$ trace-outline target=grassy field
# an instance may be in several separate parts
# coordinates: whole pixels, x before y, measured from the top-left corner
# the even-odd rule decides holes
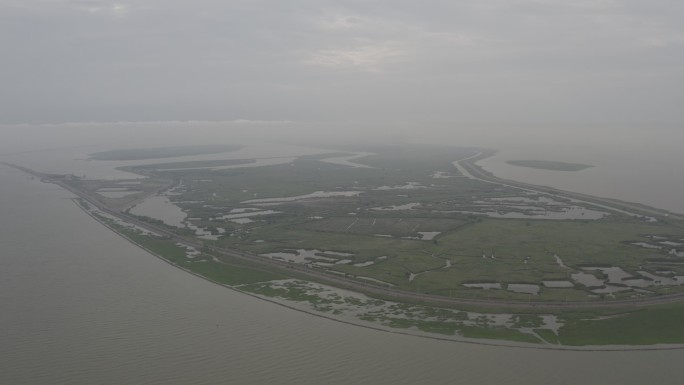
[[[193,168],[252,162],[248,160],[182,162],[129,168],[148,176],[140,188],[145,193],[164,186],[176,186],[169,198],[187,213],[186,223],[214,234],[218,239],[202,239],[203,243],[258,254],[283,252],[295,255],[302,250],[315,255],[302,263],[360,279],[372,279],[403,290],[459,298],[498,299],[520,301],[604,301],[665,294],[684,290],[675,278],[684,274],[684,224],[666,217],[653,221],[612,212],[599,220],[576,219],[558,220],[541,219],[532,215],[521,219],[503,219],[473,212],[528,213],[541,210],[572,210],[574,205],[600,210],[570,200],[466,178],[451,164],[454,160],[474,154],[474,150],[439,147],[388,146],[355,148],[374,154],[355,160],[370,168],[356,168],[320,161],[341,153],[301,157],[290,163],[270,166],[216,170]],[[510,326],[453,325],[454,320],[406,319],[379,314],[371,315],[388,326],[470,337],[569,345],[596,344],[682,342],[676,322],[684,323],[684,304],[643,309],[611,318],[595,318],[609,313],[558,312],[564,323],[558,335],[539,326],[539,317],[521,314]],[[188,270],[225,284],[245,286],[257,294],[313,303],[320,307],[333,306],[294,289],[273,288],[261,283],[286,278],[283,274],[225,259],[217,261],[206,255],[189,259],[185,249],[165,240],[129,232],[125,235],[145,248]],[[84,190],[95,191],[107,183],[100,181],[78,181]],[[620,279],[613,282],[608,274],[592,267],[620,269]],[[574,165],[546,162],[544,167],[562,171]],[[586,286],[577,276],[592,276],[600,285]],[[150,154],[188,153],[199,149],[183,148]],[[190,236],[195,232],[186,226],[173,231]],[[568,283],[571,287],[549,287],[548,281]],[[141,154],[123,152],[104,156],[133,157]],[[467,287],[473,284],[498,284],[497,288]],[[656,330],[639,334],[640,323]],[[319,196],[306,199],[292,198],[314,193]],[[288,197],[280,202],[258,200]],[[632,280],[641,282],[639,287],[626,285]],[[656,284],[649,274],[666,282]],[[234,221],[236,214],[250,220]],[[117,200],[106,201],[116,208]],[[325,192],[339,195],[325,198]]]
[[[185,186],[180,195],[170,197],[189,214],[194,225],[215,231],[220,228],[228,235],[210,243],[260,254],[305,249],[351,254],[337,259],[350,262],[325,267],[354,276],[369,277],[407,290],[469,298],[583,301],[599,297],[581,283],[569,288],[548,288],[543,281],[572,281],[574,275],[588,266],[616,266],[637,279],[641,271],[655,273],[664,266],[677,273],[683,270],[666,251],[637,247],[634,243],[652,241],[648,236],[681,237],[682,229],[662,221],[651,223],[614,213],[601,220],[496,219],[457,211],[482,207],[484,200],[530,195],[513,188],[463,178],[450,162],[473,153],[466,149],[407,147],[397,146],[389,148],[362,148],[375,154],[356,160],[373,168],[356,168],[319,161],[336,153],[302,157],[289,164],[213,171],[206,169],[167,171],[171,168],[193,167],[195,162],[144,166],[144,173],[154,180],[182,180]],[[256,199],[282,198],[310,194],[317,191],[354,191],[356,196],[296,200],[267,206],[247,202]],[[252,218],[252,222],[239,224],[219,219],[237,210],[274,210],[274,214]],[[534,296],[505,289],[509,283],[539,285],[539,292]],[[503,290],[468,288],[464,283],[500,283]],[[523,205],[493,206],[492,210],[511,210],[521,213],[530,211]],[[634,295],[634,290],[626,290],[615,297]],[[543,205],[543,199],[534,198],[532,205]],[[654,287],[648,290],[655,296],[662,288]],[[547,209],[557,210],[561,200]],[[559,265],[556,256],[562,259],[565,267]],[[422,233],[431,234],[426,241]]]
[[[375,322],[394,328],[404,329],[413,328],[424,332],[448,335],[458,335],[469,338],[495,339],[531,343],[543,343],[573,346],[590,345],[644,345],[670,343],[684,343],[684,304],[674,304],[618,311],[563,311],[559,313],[562,326],[557,334],[551,330],[542,328],[543,323],[540,315],[531,313],[517,314],[506,314],[512,318],[507,327],[492,325],[485,318],[472,324],[464,324],[468,317],[466,312],[419,305],[397,304],[384,311],[364,315],[359,319]],[[105,217],[100,218],[135,243],[174,264],[219,283],[230,285],[255,294],[311,304],[313,310],[339,315],[344,314],[333,306],[346,303],[359,304],[355,301],[339,296],[332,298],[322,297],[295,284],[273,289],[268,282],[285,279],[283,275],[248,266],[244,262],[230,261],[217,262],[204,254],[189,256],[187,248],[180,246],[165,238],[143,234],[139,231],[119,224]],[[383,300],[370,300],[375,306],[385,304]],[[521,330],[534,330],[534,335]]]
[[[649,307],[611,316],[607,316],[587,319],[571,315],[564,317],[565,325],[560,329],[559,340],[563,345],[642,345],[661,344],[684,343],[684,304],[678,303],[668,305]]]
[[[529,299],[524,295],[498,290],[486,291],[466,288],[462,284],[473,282],[527,283],[541,285],[543,281],[573,280],[571,275],[590,265],[618,266],[636,277],[640,270],[658,270],[650,261],[658,253],[645,248],[636,247],[628,242],[646,242],[649,234],[677,234],[676,228],[619,218],[602,221],[527,221],[495,219],[484,219],[472,222],[463,219],[425,218],[378,218],[348,216],[314,220],[303,219],[301,223],[287,221],[256,227],[243,236],[226,238],[219,243],[257,253],[297,249],[315,249],[354,254],[344,259],[351,259],[353,263],[329,267],[335,270],[350,274],[371,277],[406,289],[455,296],[521,299]],[[538,298],[545,300],[588,300],[590,295],[581,284],[569,289],[542,288]],[[417,230],[441,232],[436,238],[430,241],[403,238],[417,235]],[[374,265],[358,267],[353,265],[375,260]],[[566,267],[560,267],[555,258],[555,254],[561,258]],[[409,283],[410,274],[419,274]],[[254,243],[261,238],[269,242]],[[388,258],[377,262],[378,257]]]

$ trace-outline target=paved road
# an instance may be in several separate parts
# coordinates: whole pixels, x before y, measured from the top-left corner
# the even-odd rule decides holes
[[[251,264],[260,265],[269,270],[276,270],[286,275],[292,275],[293,270],[299,275],[315,281],[332,285],[338,287],[400,301],[419,301],[441,306],[473,306],[493,308],[520,309],[536,308],[541,309],[562,309],[613,308],[636,307],[669,303],[684,300],[684,293],[680,293],[637,299],[588,302],[558,302],[512,301],[456,298],[412,292],[367,283],[348,277],[340,276],[303,265],[276,260],[270,258],[222,248],[207,246],[200,240],[180,236],[164,228],[140,220],[118,210],[107,207],[95,197],[87,192],[78,189],[59,177],[43,174],[27,168],[7,163],[0,162],[16,168],[40,178],[45,182],[56,184],[85,200],[100,211],[142,228],[167,237],[180,244],[200,249],[216,257],[222,256],[242,260]],[[477,157],[471,157],[457,162],[469,161]]]

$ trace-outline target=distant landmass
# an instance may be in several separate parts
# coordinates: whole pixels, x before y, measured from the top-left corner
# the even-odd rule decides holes
[[[239,150],[243,146],[237,145],[189,145],[187,146],[164,147],[154,148],[120,149],[90,154],[91,159],[100,160],[137,160],[152,159],[201,155],[212,154]]]
[[[553,161],[533,160],[513,160],[505,162],[516,166],[540,169],[559,171],[578,171],[593,167],[592,165],[588,165],[575,163],[570,163]]]
[[[167,159],[154,164],[127,164],[119,169],[141,175],[134,180],[88,179],[69,174],[45,174],[19,166],[13,167],[70,191],[87,214],[135,244],[179,268],[241,292],[320,316],[374,328],[392,328],[442,339],[480,338],[553,349],[574,348],[581,345],[629,345],[684,344],[684,272],[683,259],[684,218],[651,207],[497,178],[475,163],[495,154],[493,150],[405,144],[355,147],[298,156],[278,158],[279,163],[260,163],[253,158],[261,151],[248,148],[229,159]],[[177,156],[229,149],[225,146],[192,146],[126,150],[104,153],[111,158]],[[511,164],[555,170],[582,170],[589,165],[533,160],[516,160]]]

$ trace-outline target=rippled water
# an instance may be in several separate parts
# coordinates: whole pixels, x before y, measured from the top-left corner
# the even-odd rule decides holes
[[[42,183],[12,169],[0,165],[0,241],[3,249],[0,259],[0,384],[307,384],[340,383],[407,384],[425,383],[506,384],[633,384],[674,380],[684,374],[680,361],[684,358],[684,351],[600,352],[562,352],[486,346],[433,340],[366,329],[312,316],[231,291],[181,271],[146,253],[101,226],[73,204],[69,194],[55,186]]]
[[[675,382],[684,375],[684,351],[596,352],[546,351],[448,342],[372,330],[316,317],[231,291],[175,268],[141,250],[94,221],[73,204],[68,193],[55,186],[42,183],[15,170],[0,165],[0,384],[329,384],[352,383],[377,384],[631,384]],[[138,146],[148,147],[159,140],[159,136],[122,135],[120,126],[89,139],[87,129],[78,137],[46,132],[26,136],[26,143],[10,144],[11,135],[3,135],[2,153],[15,153],[2,159],[49,172],[71,172],[109,178],[132,177],[112,168],[116,165],[76,160],[90,153],[124,146],[121,138],[133,138]],[[76,139],[89,143],[98,140],[107,143],[97,147],[68,147]],[[44,146],[64,145],[64,149],[48,151],[33,144],[45,135]],[[276,154],[283,157],[302,150],[285,148]],[[273,148],[267,148],[263,154],[273,156]],[[158,145],[185,143],[179,140]]]

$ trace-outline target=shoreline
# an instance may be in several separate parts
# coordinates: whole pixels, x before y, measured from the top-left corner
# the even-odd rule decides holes
[[[538,344],[502,340],[459,337],[439,337],[428,332],[399,330],[383,325],[377,326],[367,321],[353,321],[324,314],[292,305],[285,299],[276,299],[242,290],[237,287],[219,282],[192,271],[146,248],[106,223],[87,207],[79,203],[75,197],[71,200],[91,217],[133,244],[167,263],[208,281],[241,293],[297,311],[338,322],[385,332],[451,342],[457,342],[489,346],[568,351],[634,351],[657,350],[675,350],[684,349],[684,344],[624,345],[588,345],[584,346],[562,345],[554,345],[545,341]],[[65,183],[55,176],[44,174],[23,167],[1,162],[7,165],[41,178],[41,182],[56,184],[103,212],[111,215],[129,224],[138,225],[144,229],[159,232],[156,226],[141,222],[113,210],[99,202],[91,202],[92,197]],[[592,307],[606,308],[612,306],[617,307],[654,305],[680,301],[683,293],[666,296],[653,297],[640,301],[620,301],[608,303],[564,303],[571,308]],[[537,191],[549,194],[565,192],[541,186],[535,186],[516,182],[481,174],[482,180],[492,183],[507,183],[525,189],[533,188]],[[352,280],[345,279],[341,286],[327,285],[365,294],[364,288],[371,288],[382,291],[388,291],[378,286],[358,283]],[[464,300],[459,303],[464,306],[488,305],[509,310],[516,307],[516,303],[505,302],[501,303],[488,301],[487,305],[479,301],[470,301]],[[454,161],[454,165],[460,170],[463,162],[468,166],[479,167],[474,164],[483,156],[490,156],[481,152],[473,156]],[[211,252],[244,258],[251,256],[238,252],[208,248]],[[169,234],[172,239],[187,245],[193,243],[162,229],[161,234]],[[523,303],[521,308],[542,308],[545,303]],[[314,279],[322,273],[314,272],[298,271],[313,276],[313,282],[322,282]],[[416,298],[411,297],[416,300],[430,301],[430,296],[422,296]],[[280,264],[271,263],[272,267],[293,267]],[[455,305],[459,301],[441,301]],[[322,277],[323,281],[331,281],[330,277]],[[427,306],[441,307],[434,302]],[[470,171],[466,170],[468,175],[477,179]],[[554,303],[546,303],[547,307],[554,307]],[[385,292],[385,298],[393,294]],[[342,280],[332,279],[336,282]],[[195,243],[191,246],[199,246]]]
[[[394,334],[454,343],[461,343],[485,346],[542,350],[585,352],[621,352],[644,351],[684,350],[684,344],[662,344],[641,346],[637,345],[598,345],[576,346],[546,344],[542,343],[538,345],[529,343],[512,342],[504,340],[476,339],[461,337],[441,337],[424,332],[413,332],[402,331],[389,327],[378,326],[360,321],[356,322],[338,317],[328,315],[298,307],[287,303],[287,300],[280,300],[244,291],[235,286],[224,284],[185,268],[146,248],[128,237],[96,216],[89,210],[77,202],[75,197],[71,201],[80,209],[96,221],[127,241],[151,255],[172,266],[206,281],[248,296],[280,306],[288,309],[335,322],[382,332]]]
[[[650,208],[663,212],[667,212],[684,218],[684,209],[681,204],[671,204],[675,197],[663,197],[669,203],[664,203],[655,199],[640,199],[639,194],[628,196],[613,190],[604,190],[600,192],[597,189],[582,187],[583,183],[591,184],[601,182],[601,175],[594,175],[585,179],[571,179],[572,183],[566,182],[558,176],[565,175],[573,175],[577,172],[560,172],[553,170],[512,165],[508,162],[511,157],[519,158],[527,156],[517,152],[513,155],[506,150],[498,151],[488,158],[478,159],[476,166],[493,177],[508,180],[505,176],[507,171],[513,171],[513,179],[519,183],[532,185],[545,186],[560,191],[609,200],[617,204],[621,203],[641,206],[645,209]],[[591,172],[591,169],[605,169],[593,162],[591,167],[576,173]],[[528,170],[515,172],[516,169],[526,169]],[[654,172],[654,170],[646,170],[645,173]]]
[[[100,202],[90,195],[49,174],[43,174],[27,168],[4,162],[0,162],[40,178],[43,182],[57,185],[86,201],[101,211],[142,228],[167,237],[186,246],[197,248],[204,248],[209,252],[278,270],[286,276],[293,272],[312,281],[396,301],[410,302],[417,301],[422,304],[432,306],[447,306],[476,307],[492,309],[552,309],[556,310],[565,309],[580,310],[616,308],[631,308],[667,304],[684,300],[684,292],[634,299],[625,299],[606,301],[537,301],[515,301],[446,297],[428,294],[409,292],[385,286],[375,285],[369,282],[330,274],[298,265],[240,251],[207,246],[200,241],[177,235],[173,231],[138,219]],[[553,195],[557,195],[574,198],[576,194],[543,186],[537,186],[496,178],[484,173],[475,163],[479,160],[491,156],[494,152],[490,150],[481,150],[477,154],[454,161],[454,165],[464,176],[481,180],[488,183],[501,184],[517,188]],[[611,211],[633,216],[640,215],[610,206]],[[589,197],[589,201],[581,200],[586,203],[597,205],[592,198],[602,200],[606,198]],[[602,203],[597,206],[603,207]]]

